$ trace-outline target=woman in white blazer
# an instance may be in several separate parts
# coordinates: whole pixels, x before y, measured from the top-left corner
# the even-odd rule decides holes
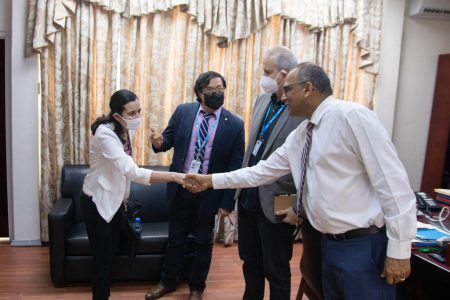
[[[93,136],[90,147],[90,168],[84,181],[81,208],[84,218],[93,255],[94,268],[92,276],[93,296],[94,300],[108,299],[110,292],[110,267],[118,241],[120,218],[122,211],[126,206],[130,190],[130,182],[136,182],[142,184],[148,184],[160,182],[176,182],[182,185],[185,174],[168,172],[158,172],[138,167],[132,158],[132,148],[131,144],[133,132],[141,126],[141,108],[137,97],[133,92],[124,89],[116,92],[112,95],[109,103],[110,111],[108,115],[100,117],[92,124],[91,128]]]

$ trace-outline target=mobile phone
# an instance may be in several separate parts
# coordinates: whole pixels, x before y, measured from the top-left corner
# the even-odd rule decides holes
[[[430,257],[439,262],[444,264],[445,263],[445,259],[442,255],[437,253],[432,253],[434,254],[429,254]]]

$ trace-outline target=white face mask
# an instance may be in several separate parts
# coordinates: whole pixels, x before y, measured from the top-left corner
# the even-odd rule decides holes
[[[130,119],[125,118],[121,116],[120,117],[125,121],[126,125],[126,128],[130,130],[138,130],[141,126],[142,122],[142,118],[140,115],[138,118]]]
[[[266,93],[272,94],[277,92],[278,90],[278,84],[276,80],[268,76],[262,76],[260,80],[259,84],[263,91]]]

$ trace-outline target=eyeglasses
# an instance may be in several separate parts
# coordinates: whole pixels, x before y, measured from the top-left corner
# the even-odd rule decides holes
[[[310,81],[305,81],[303,82],[296,83],[289,85],[283,87],[285,94],[286,94],[296,86],[299,85],[304,84]]]
[[[203,89],[203,93],[206,94],[211,94],[215,92],[218,93],[222,93],[226,90],[225,89],[224,87],[218,87],[214,88],[210,87],[207,87]]]

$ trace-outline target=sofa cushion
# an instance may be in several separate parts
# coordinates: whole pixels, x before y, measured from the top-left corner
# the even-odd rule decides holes
[[[140,243],[137,250],[137,254],[163,254],[165,251],[168,239],[168,222],[157,222],[155,223],[143,222],[143,229]],[[85,223],[74,223],[67,237],[67,255],[91,255],[89,243],[86,230]],[[190,235],[186,252],[192,252],[194,248],[193,236]]]
[[[137,249],[137,254],[149,254],[164,253],[165,251],[168,239],[168,222],[145,223],[144,221],[143,225],[141,239]]]
[[[130,202],[135,201],[141,204],[141,208],[138,215],[141,219],[143,223],[164,222],[168,222],[168,208],[166,194],[167,188],[167,184],[163,183],[157,183],[149,185],[144,185],[133,183],[132,182],[130,192]]]

